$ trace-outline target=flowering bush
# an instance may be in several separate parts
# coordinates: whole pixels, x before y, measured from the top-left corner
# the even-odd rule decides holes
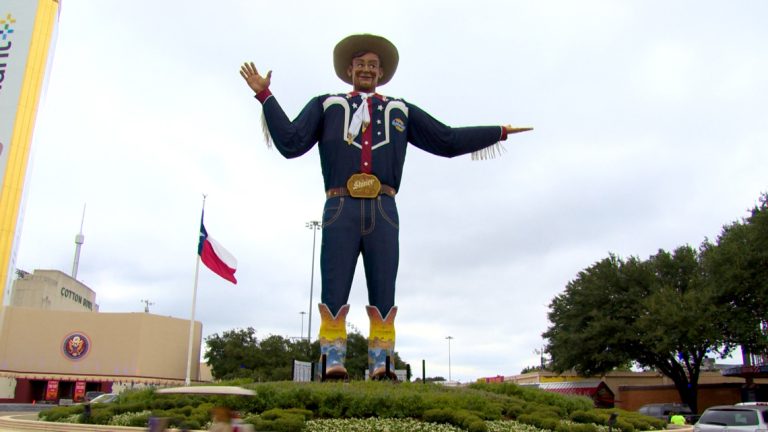
[[[514,421],[490,421],[486,422],[489,432],[546,432],[543,430],[530,425],[521,423]]]
[[[452,425],[440,423],[422,422],[411,419],[384,419],[369,418],[365,419],[339,419],[313,420],[307,422],[305,432],[462,432],[465,430]],[[546,432],[532,426],[513,421],[500,421],[486,421],[489,432]]]
[[[127,412],[113,416],[108,423],[109,425],[122,426],[146,426],[149,418],[152,413],[148,409],[140,412]]]
[[[366,419],[343,419],[311,420],[306,423],[306,432],[462,432],[463,430],[452,425],[421,422],[412,419],[368,418]]]
[[[71,415],[64,417],[59,418],[56,422],[67,423],[79,423],[80,421],[81,414],[71,414]]]

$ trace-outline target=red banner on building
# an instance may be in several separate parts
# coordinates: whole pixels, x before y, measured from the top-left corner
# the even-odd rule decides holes
[[[500,383],[504,382],[504,376],[500,375],[498,375],[494,377],[488,377],[484,378],[485,382],[488,383]]]
[[[52,401],[57,400],[58,396],[59,381],[55,380],[49,380],[47,386],[45,399],[48,401]]]
[[[74,395],[73,398],[75,402],[80,402],[84,400],[86,387],[86,382],[84,381],[77,381],[75,385]]]

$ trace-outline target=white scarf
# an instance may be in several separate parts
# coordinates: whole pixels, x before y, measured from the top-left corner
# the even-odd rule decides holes
[[[365,131],[371,122],[368,106],[368,98],[374,95],[374,93],[360,93],[362,100],[360,105],[353,115],[349,126],[346,138],[348,144],[352,144],[353,140],[359,135],[362,126],[362,131]]]

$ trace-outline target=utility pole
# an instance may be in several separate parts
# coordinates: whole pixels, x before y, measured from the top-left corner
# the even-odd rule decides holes
[[[448,341],[448,364],[449,368],[448,369],[449,373],[448,382],[452,382],[451,371],[451,340],[454,338],[451,336],[447,336],[446,338]]]
[[[149,306],[152,305],[156,304],[147,299],[142,299],[141,302],[145,304],[145,308],[144,311],[145,313],[149,313]]]
[[[315,261],[316,239],[316,232],[321,229],[321,223],[318,221],[311,221],[306,223],[306,227],[313,231],[312,262],[311,274],[310,291],[309,313],[308,324],[308,332],[307,341],[311,346],[311,329],[312,321],[313,299],[313,289],[314,275]]]

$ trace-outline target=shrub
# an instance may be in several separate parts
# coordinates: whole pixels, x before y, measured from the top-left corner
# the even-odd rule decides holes
[[[139,412],[125,412],[114,416],[109,420],[108,424],[118,426],[126,426],[143,427],[147,426],[148,422],[151,412],[147,410]]]
[[[53,422],[57,421],[61,418],[66,417],[73,413],[71,411],[68,407],[55,407],[50,409],[47,409],[38,413],[38,418],[44,421],[49,421]]]
[[[100,408],[98,409],[93,409],[92,413],[88,422],[92,424],[107,424],[108,422],[113,416],[115,414],[112,409],[108,408]]]
[[[294,416],[302,418],[303,420],[307,420],[311,419],[312,415],[312,411],[296,408],[289,409],[272,409],[261,413],[259,417],[264,420],[274,420],[279,418],[286,417]]]
[[[468,424],[464,425],[466,429],[470,432],[488,432],[488,427],[484,421],[478,419],[470,422]]]
[[[198,430],[202,428],[201,423],[193,419],[186,419],[188,420],[183,420],[176,424],[172,424],[178,429],[185,430]]]
[[[560,422],[556,428],[556,432],[598,432],[598,427],[594,424],[584,424],[576,423]]]
[[[643,415],[637,412],[627,411],[619,409],[611,409],[601,410],[597,409],[593,411],[605,417],[603,424],[607,424],[608,418],[611,414],[617,414],[618,415],[616,427],[625,431],[629,431],[630,426],[634,430],[663,430],[666,426],[666,421]]]
[[[457,410],[447,409],[432,409],[424,412],[423,419],[426,422],[449,424],[474,432],[487,432],[488,428],[484,421],[478,416],[476,412],[461,409]]]
[[[254,419],[253,424],[256,430],[267,430],[277,432],[300,432],[304,430],[305,426],[305,419],[301,414],[295,413],[290,413],[286,410],[274,409],[261,414],[261,418]]]
[[[451,410],[447,409],[431,409],[424,412],[422,419],[427,422],[440,423],[451,423],[453,420],[453,414]]]
[[[469,386],[474,389],[511,396],[521,399],[527,402],[535,402],[539,404],[549,405],[557,407],[563,410],[565,414],[578,410],[587,410],[592,409],[594,405],[591,399],[581,396],[570,396],[544,391],[534,388],[530,388],[510,383],[474,383]]]
[[[65,417],[61,417],[58,421],[58,422],[67,423],[81,423],[82,418],[84,414],[72,414],[70,415]]]
[[[304,421],[313,419],[313,412],[309,410],[305,409],[297,408],[290,408],[285,410],[286,413],[303,417]]]
[[[565,414],[561,408],[554,406],[545,405],[536,403],[531,403],[524,406],[525,411],[529,414],[545,418],[560,419],[565,417]]]
[[[511,419],[516,419],[520,414],[524,413],[524,407],[523,402],[515,398],[512,400],[507,402],[503,405],[502,409],[502,413],[506,418]]]
[[[592,403],[588,398],[571,397],[513,385],[508,383],[473,385],[468,388],[452,388],[431,384],[370,382],[330,383],[310,383],[275,382],[250,385],[256,392],[256,397],[163,395],[147,390],[123,393],[117,403],[94,405],[89,423],[106,424],[113,416],[150,410],[156,415],[171,418],[171,425],[190,427],[195,424],[203,429],[210,421],[210,410],[215,406],[227,406],[238,411],[250,423],[262,422],[262,430],[292,430],[312,418],[341,419],[374,417],[380,419],[422,419],[437,423],[442,427],[478,431],[486,431],[491,423],[502,418],[518,420],[527,431],[529,427],[566,432],[594,432],[590,424],[604,425],[609,415],[614,412],[618,413],[620,422],[615,429],[625,432],[664,428],[657,420],[621,410],[601,410],[592,408]],[[82,413],[82,406],[52,408],[39,414],[41,419],[52,420],[71,419],[72,415]]]
[[[138,401],[136,402],[131,402],[114,404],[110,404],[109,407],[114,413],[115,415],[124,413],[139,412],[143,411],[151,407],[147,402],[143,401]]]
[[[346,403],[344,394],[339,391],[335,391],[326,395],[320,402],[320,404],[317,409],[317,414],[319,417],[332,418],[340,418],[344,412],[344,407]]]
[[[528,414],[521,414],[517,419],[518,422],[530,425],[541,429],[545,429],[555,431],[560,422],[556,419],[549,417],[543,417],[538,415]]]
[[[582,410],[578,410],[571,413],[570,418],[573,422],[589,424],[589,423],[601,425],[606,424],[608,419],[608,415],[597,412],[593,410],[587,411]]]
[[[635,428],[633,424],[627,421],[622,419],[618,419],[615,424],[615,428],[619,429],[624,432],[634,432]]]
[[[176,402],[170,399],[166,398],[162,399],[157,399],[153,405],[155,409],[169,410],[173,408],[177,407]]]
[[[193,399],[187,396],[183,396],[176,399],[175,403],[175,407],[180,408],[182,408],[186,406],[195,406],[200,404],[198,403],[194,403],[197,402]]]

